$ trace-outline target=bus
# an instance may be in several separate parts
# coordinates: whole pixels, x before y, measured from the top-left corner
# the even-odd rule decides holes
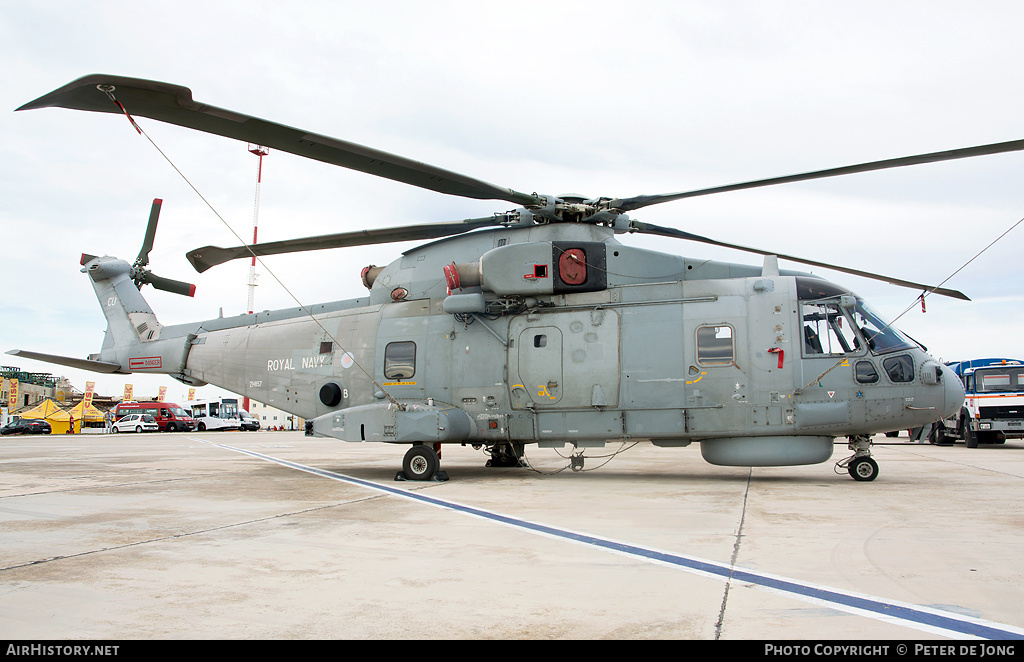
[[[237,397],[220,397],[191,401],[190,406],[192,416],[197,422],[198,431],[227,429],[239,430],[243,424],[239,414],[239,406]]]

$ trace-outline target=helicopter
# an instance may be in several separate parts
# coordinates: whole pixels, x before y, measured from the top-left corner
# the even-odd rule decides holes
[[[488,466],[527,466],[525,447],[572,448],[572,469],[583,469],[583,450],[621,442],[645,442],[668,448],[698,443],[704,460],[716,465],[762,467],[819,464],[831,458],[837,438],[846,437],[852,454],[835,465],[858,481],[873,481],[880,471],[871,454],[872,434],[930,424],[959,412],[965,393],[957,376],[848,289],[807,272],[779,269],[779,258],[967,301],[958,291],[727,242],[630,218],[628,213],[656,204],[705,195],[1024,149],[1024,139],[681,192],[620,198],[525,193],[378,150],[197,102],[189,88],[157,81],[99,74],[82,77],[17,109],[60,108],[145,117],[278,150],[448,195],[512,203],[515,209],[480,218],[349,232],[230,247],[202,246],[185,255],[199,273],[233,259],[413,240],[426,241],[384,266],[366,266],[360,273],[367,297],[163,326],[141,293],[143,284],[191,297],[194,285],[155,275],[147,268],[162,201],[154,200],[142,249],[133,263],[110,256],[81,256],[108,324],[101,350],[83,359],[19,350],[7,353],[98,372],[166,374],[190,386],[213,384],[306,419],[306,434],[356,443],[379,442],[409,446],[395,480],[448,480],[439,458],[444,444],[468,444],[485,452]],[[635,233],[680,239],[762,255],[760,266],[701,260],[629,246],[616,237]]]

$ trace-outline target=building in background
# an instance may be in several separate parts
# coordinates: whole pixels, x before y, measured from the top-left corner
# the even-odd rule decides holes
[[[65,377],[55,377],[49,373],[36,373],[23,371],[18,367],[0,367],[0,402],[5,407],[11,406],[11,410],[34,406],[48,398],[52,399],[59,403],[70,399],[73,391],[71,384]],[[12,407],[9,399],[12,393],[12,386],[17,383],[16,401]]]
[[[248,412],[258,419],[261,425],[261,430],[269,430],[277,428],[285,430],[303,430],[305,422],[302,418],[275,408],[250,400]]]

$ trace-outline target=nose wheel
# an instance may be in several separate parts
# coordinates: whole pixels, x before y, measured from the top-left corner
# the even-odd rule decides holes
[[[864,482],[873,481],[878,475],[879,469],[877,464],[870,455],[870,448],[872,444],[868,436],[850,437],[849,449],[854,451],[854,455],[844,459],[836,464],[836,470],[846,469],[849,474],[854,480]]]
[[[871,457],[865,456],[853,458],[848,465],[847,469],[851,477],[858,481],[872,481],[878,476],[878,465]]]

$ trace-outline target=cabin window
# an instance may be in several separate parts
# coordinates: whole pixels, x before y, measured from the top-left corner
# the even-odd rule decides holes
[[[725,324],[720,326],[702,326],[697,329],[697,359],[699,363],[707,365],[728,365],[734,363],[733,329]]]
[[[325,341],[320,343],[320,349],[319,354],[329,354],[333,352],[333,342],[329,341]]]
[[[414,342],[408,341],[390,343],[385,347],[384,370],[384,378],[397,380],[408,379],[414,376],[415,372],[416,346]]]
[[[913,359],[908,355],[901,355],[885,359],[883,363],[883,367],[889,378],[893,382],[910,382],[914,380],[914,368]]]
[[[546,347],[547,343],[547,336],[543,334],[535,334],[533,344],[537,348],[541,348]]]
[[[855,376],[857,381],[861,383],[876,383],[879,378],[878,372],[870,361],[858,361],[855,366]]]

